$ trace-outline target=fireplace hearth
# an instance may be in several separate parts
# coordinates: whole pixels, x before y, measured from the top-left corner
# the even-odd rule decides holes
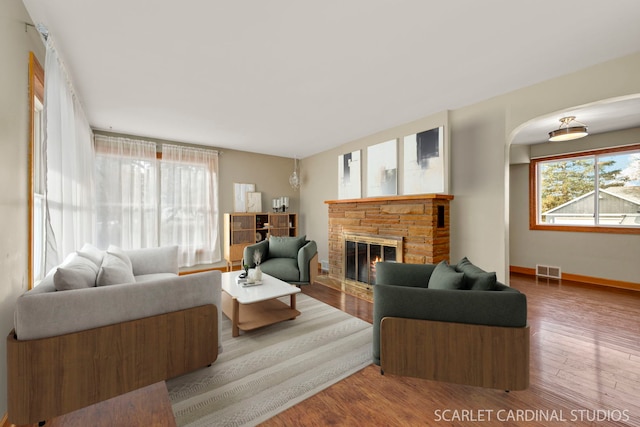
[[[403,245],[403,241],[402,237],[353,234],[348,233],[343,235],[344,245],[343,243],[344,251],[344,276],[343,280],[352,282],[356,282],[364,286],[368,289],[375,284],[375,267],[376,263],[381,261],[394,262],[402,262]]]

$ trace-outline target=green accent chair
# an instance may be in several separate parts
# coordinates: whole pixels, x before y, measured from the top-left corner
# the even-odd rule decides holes
[[[269,239],[245,247],[243,254],[243,265],[247,265],[251,268],[255,268],[254,254],[259,251],[261,260],[260,265],[262,272],[294,285],[311,284],[315,281],[318,273],[318,260],[317,245],[315,241],[306,239],[306,236],[297,237],[279,236],[270,236]]]
[[[437,265],[381,262],[376,264],[376,282],[373,288],[373,362],[381,367],[382,373],[506,390],[523,390],[529,386],[529,358],[530,332],[527,320],[527,302],[524,294],[497,281],[494,273],[488,273],[473,265],[466,257],[456,265],[450,267],[445,261]]]

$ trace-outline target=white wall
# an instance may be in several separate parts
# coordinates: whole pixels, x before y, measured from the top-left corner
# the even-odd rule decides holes
[[[450,191],[454,196],[451,206],[451,261],[456,262],[461,256],[467,256],[474,262],[487,269],[496,271],[500,280],[507,281],[510,262],[510,210],[509,147],[511,135],[519,126],[534,118],[567,108],[618,96],[640,93],[640,54],[635,54],[528,87],[466,107],[450,111],[448,117],[452,157]],[[307,158],[302,161],[305,184],[302,190],[301,214],[308,219],[307,233],[318,239],[320,260],[327,259],[328,213],[324,200],[337,199],[337,156],[344,153],[393,138],[410,128],[422,126],[423,131],[436,120],[432,116],[342,145],[338,148]],[[591,259],[583,259],[566,250],[571,244],[564,244],[565,254],[581,275],[605,271],[615,280],[626,280],[630,277],[640,277],[638,263],[615,259],[613,252],[624,238],[623,247],[634,253],[640,253],[640,238],[611,237],[612,245],[602,249],[598,262],[593,264]],[[599,237],[583,235],[568,236],[567,243],[573,238],[576,244],[585,246]],[[610,262],[613,267],[601,269]]]
[[[27,290],[28,224],[28,189],[27,185],[28,127],[29,114],[28,93],[28,73],[29,51],[34,51],[40,62],[44,65],[44,47],[34,29],[25,27],[25,22],[31,22],[20,0],[3,0],[0,9],[0,152],[0,219],[0,275],[2,279],[0,287],[0,329],[2,336],[0,343],[0,419],[7,409],[6,337],[13,328],[13,315],[16,298]]]

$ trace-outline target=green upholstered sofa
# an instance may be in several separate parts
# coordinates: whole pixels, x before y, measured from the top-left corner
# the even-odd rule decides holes
[[[270,236],[269,239],[245,247],[243,254],[243,264],[255,268],[254,253],[260,252],[260,267],[262,272],[291,284],[299,285],[313,283],[318,274],[318,262],[317,245],[315,241],[306,239],[306,236],[295,237],[281,236]]]
[[[496,281],[494,273],[485,272],[464,259],[457,265],[410,264],[382,262],[376,264],[376,283],[373,288],[374,302],[373,325],[373,360],[383,372],[509,390],[525,389],[529,384],[529,329],[527,323],[527,303],[525,294]]]

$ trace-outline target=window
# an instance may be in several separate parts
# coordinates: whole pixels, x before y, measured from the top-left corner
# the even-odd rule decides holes
[[[580,231],[595,232],[640,234],[640,144],[630,146],[536,159],[530,163],[530,228],[540,230]]]
[[[95,135],[96,157],[97,244],[100,248],[113,244],[129,250],[162,245],[179,245],[179,266],[188,266],[218,262],[221,258],[218,236],[218,204],[217,185],[218,156],[216,151],[162,144],[162,153],[156,153],[156,143],[119,137]]]
[[[44,91],[44,71],[33,52],[30,52],[29,61],[29,91],[30,113],[30,139],[29,148],[30,160],[29,165],[30,169],[29,182],[31,197],[29,198],[30,218],[29,232],[30,236],[29,266],[30,288],[44,276],[45,236],[45,219],[44,186],[45,180],[44,175],[45,171],[43,153],[44,130],[43,115]]]

